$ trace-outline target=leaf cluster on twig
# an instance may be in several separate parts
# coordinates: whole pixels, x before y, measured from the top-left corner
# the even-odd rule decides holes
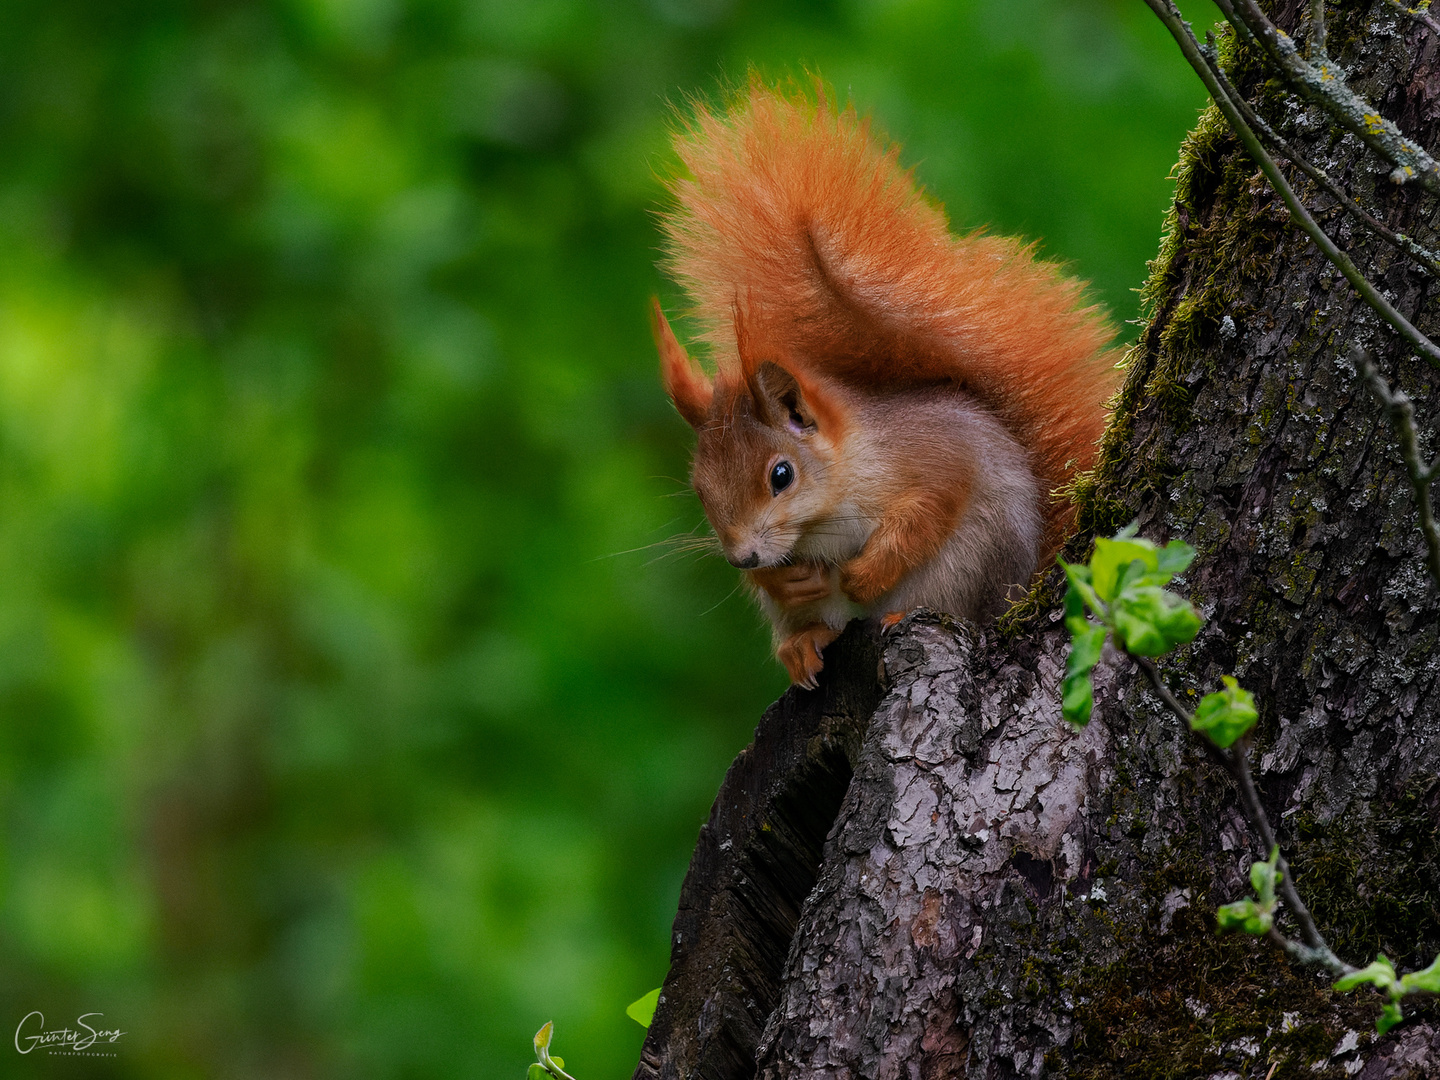
[[[1252,896],[1223,906],[1217,914],[1220,926],[1267,936],[1296,961],[1327,969],[1342,992],[1368,983],[1387,996],[1376,1028],[1382,1034],[1403,1019],[1400,1001],[1410,994],[1440,992],[1440,958],[1422,971],[1400,976],[1383,954],[1364,969],[1350,966],[1333,952],[1298,894],[1251,775],[1249,763],[1250,730],[1258,716],[1252,697],[1227,675],[1223,690],[1205,696],[1192,714],[1172,693],[1152,658],[1196,636],[1199,618],[1190,630],[1180,599],[1163,587],[1193,559],[1193,550],[1175,541],[1160,550],[1128,533],[1098,541],[1090,564],[1065,566],[1070,585],[1066,613],[1073,644],[1063,693],[1066,718],[1082,724],[1091,712],[1090,673],[1107,639],[1134,658],[1167,708],[1193,732],[1207,753],[1234,781],[1243,811],[1269,857],[1251,866]],[[1285,204],[1293,220],[1380,318],[1431,366],[1440,369],[1440,347],[1408,320],[1322,228],[1287,180],[1267,146],[1287,160],[1372,233],[1403,252],[1433,277],[1440,268],[1440,256],[1405,234],[1389,229],[1270,127],[1231,85],[1212,37],[1202,46],[1171,0],[1145,0],[1175,39],[1241,144]],[[1292,38],[1273,24],[1254,0],[1215,0],[1239,40],[1255,44],[1286,88],[1320,107],[1335,125],[1354,134],[1390,166],[1390,179],[1398,184],[1414,183],[1440,196],[1440,164],[1349,86],[1327,50],[1325,0],[1310,0],[1305,56]],[[1425,461],[1411,399],[1382,376],[1367,351],[1355,344],[1348,357],[1383,407],[1396,436],[1413,493],[1431,575],[1440,586],[1440,541],[1430,489],[1440,474],[1440,459]],[[1165,648],[1142,647],[1148,640],[1117,618],[1128,602],[1124,593],[1141,579],[1164,596],[1151,606],[1182,632],[1169,634],[1157,623]],[[1440,25],[1428,12],[1429,0],[1410,6],[1389,0],[1440,36]],[[1281,900],[1301,930],[1299,940],[1285,935],[1274,924]],[[1114,569],[1116,559],[1132,559],[1129,569]]]
[[[1336,956],[1298,893],[1249,768],[1250,735],[1259,715],[1253,697],[1231,675],[1222,677],[1222,689],[1203,696],[1193,712],[1185,708],[1166,683],[1153,660],[1194,639],[1203,622],[1192,604],[1165,587],[1189,566],[1197,552],[1187,544],[1174,539],[1163,548],[1135,535],[1134,524],[1112,538],[1098,538],[1089,563],[1061,563],[1068,581],[1064,618],[1072,639],[1062,691],[1062,713],[1076,726],[1088,723],[1093,707],[1092,673],[1108,640],[1137,663],[1168,710],[1185,724],[1208,755],[1234,782],[1243,813],[1269,857],[1252,864],[1250,878],[1254,895],[1223,906],[1217,911],[1218,926],[1266,936],[1298,963],[1321,967],[1336,978],[1335,989],[1345,991],[1368,982],[1388,996],[1376,1028],[1382,1034],[1404,1018],[1399,1001],[1410,994],[1440,992],[1440,957],[1426,969],[1400,977],[1384,955],[1362,970]],[[1300,929],[1300,939],[1288,937],[1274,923],[1281,899]]]

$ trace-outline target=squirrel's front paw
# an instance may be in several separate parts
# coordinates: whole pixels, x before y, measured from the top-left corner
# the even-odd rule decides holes
[[[839,580],[841,591],[854,602],[864,605],[870,604],[893,586],[894,581],[885,576],[875,560],[862,555],[841,566]]]
[[[817,685],[817,676],[823,668],[822,650],[839,636],[839,632],[822,623],[815,623],[793,634],[782,642],[777,649],[777,657],[785,667],[793,683],[814,690]]]
[[[792,607],[825,599],[831,594],[830,574],[827,566],[814,562],[803,562],[795,564],[749,571],[751,580],[770,595],[781,607]]]

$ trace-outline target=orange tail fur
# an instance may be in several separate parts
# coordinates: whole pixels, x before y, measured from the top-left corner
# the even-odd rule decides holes
[[[1105,403],[1119,380],[1112,330],[1100,309],[1083,306],[1082,285],[1032,256],[1029,247],[1009,238],[951,235],[943,210],[928,200],[898,161],[898,147],[880,142],[851,107],[839,112],[825,99],[771,89],[755,79],[727,114],[700,107],[689,127],[676,136],[676,148],[690,175],[670,184],[677,206],[664,217],[669,269],[688,291],[717,363],[731,378],[739,369],[736,334],[742,316],[749,352],[769,354],[867,391],[940,381],[962,385],[993,409],[1029,450],[1043,491],[1059,488],[1093,464],[1107,415]],[[1074,515],[1067,501],[1053,498],[1046,508],[1048,548],[1057,548]]]

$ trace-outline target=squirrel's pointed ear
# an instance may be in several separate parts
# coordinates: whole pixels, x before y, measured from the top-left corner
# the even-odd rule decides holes
[[[747,303],[741,304],[738,297],[733,306],[734,328],[742,374],[760,415],[765,422],[776,428],[787,428],[795,434],[807,435],[821,430],[828,438],[837,439],[843,435],[846,409],[831,390],[787,358],[775,359],[777,346],[763,344],[775,340],[763,308],[755,302],[753,295],[747,294]]]
[[[825,387],[798,368],[791,369],[769,360],[757,364],[749,380],[749,387],[761,414],[771,426],[788,429],[796,435],[807,435],[820,431],[832,439],[840,438],[843,427],[843,407]]]
[[[662,379],[666,390],[680,415],[693,427],[699,428],[708,414],[713,396],[713,383],[690,358],[675,336],[662,310],[658,298],[652,298],[651,318],[653,332],[660,358]]]

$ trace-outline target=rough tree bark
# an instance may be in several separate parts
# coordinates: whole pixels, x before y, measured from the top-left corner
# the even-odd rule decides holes
[[[676,922],[671,971],[636,1077],[1245,1077],[1440,1076],[1440,1010],[1424,1004],[1384,1039],[1372,1035],[1378,998],[1330,993],[1329,978],[1291,966],[1268,942],[1215,934],[1214,906],[1244,896],[1247,865],[1262,855],[1225,776],[1206,762],[1126,658],[1110,655],[1096,674],[1096,719],[1082,732],[1065,726],[1057,704],[1066,648],[1053,574],[1025,619],[981,631],[922,613],[885,638],[855,627],[827,660],[826,684],[814,694],[792,689],[763,719],[755,746],[735,764],[700,841]],[[1372,347],[1393,381],[1415,397],[1423,432],[1440,422],[1440,377],[1398,346],[1302,235],[1212,109],[1182,147],[1175,204],[1148,290],[1152,307],[1071,552],[1133,518],[1149,538],[1186,537],[1201,553],[1183,584],[1209,621],[1195,642],[1164,664],[1174,690],[1206,692],[1232,671],[1261,706],[1254,758],[1263,796],[1307,902],[1337,952],[1362,965],[1379,949],[1408,969],[1440,953],[1440,595],[1427,577],[1409,487],[1381,409],[1345,356],[1355,340]],[[1328,45],[1356,88],[1433,153],[1440,144],[1440,41],[1421,23],[1378,0],[1332,6]],[[1395,227],[1436,247],[1435,199],[1386,182],[1387,166],[1265,81],[1255,55],[1236,49],[1231,74],[1262,115]],[[1361,232],[1294,172],[1291,179],[1332,234],[1426,333],[1440,332],[1431,280]],[[1309,0],[1284,0],[1266,8],[1292,34],[1303,28]]]

